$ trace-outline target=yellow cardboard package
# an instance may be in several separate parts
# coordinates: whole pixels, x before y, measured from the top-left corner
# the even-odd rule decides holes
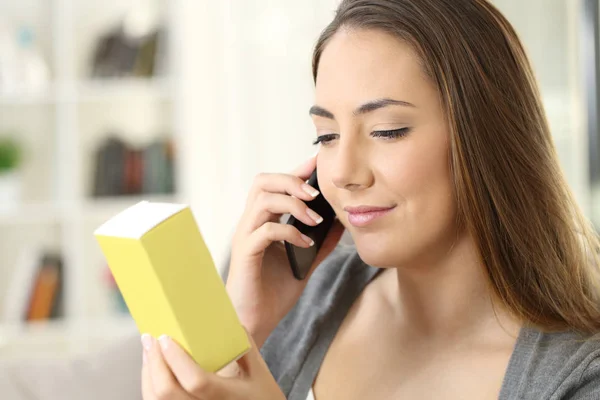
[[[205,371],[215,372],[240,357],[251,348],[246,332],[240,322],[189,207],[185,205],[142,201],[113,217],[97,229],[94,234],[106,258],[113,275],[139,331],[157,337],[165,333],[176,340]]]

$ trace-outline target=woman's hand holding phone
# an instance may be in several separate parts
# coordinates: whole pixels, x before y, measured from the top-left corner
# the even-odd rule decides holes
[[[299,280],[294,277],[287,257],[283,240],[300,247],[310,247],[311,240],[300,233],[297,228],[289,224],[280,223],[280,219],[283,214],[290,214],[308,226],[316,226],[319,216],[304,203],[315,198],[314,189],[305,183],[316,167],[316,157],[312,157],[300,166],[291,174],[261,174],[256,177],[249,193],[244,212],[237,226],[233,239],[229,273],[226,286],[229,295],[243,324],[249,331],[260,348],[270,333],[296,303],[315,268],[335,247],[341,238],[344,228],[337,219],[329,231],[305,280]]]

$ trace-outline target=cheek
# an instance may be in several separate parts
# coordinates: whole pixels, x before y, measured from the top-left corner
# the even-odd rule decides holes
[[[393,157],[381,157],[381,171],[385,171],[389,185],[395,192],[404,209],[405,217],[413,220],[421,226],[428,224],[443,223],[449,218],[454,218],[454,211],[455,207],[449,163],[448,145],[444,142],[439,140],[440,134],[436,140],[432,139],[420,141],[415,141],[411,146],[407,146]]]

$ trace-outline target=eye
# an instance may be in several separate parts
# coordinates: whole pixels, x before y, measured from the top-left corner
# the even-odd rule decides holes
[[[392,139],[401,137],[405,136],[410,132],[411,128],[401,128],[399,129],[383,131],[375,131],[370,134],[374,137],[380,137],[388,139]]]
[[[336,134],[324,134],[324,135],[317,136],[319,137],[313,142],[313,145],[317,145],[320,144],[324,145],[328,144],[331,140],[335,139],[338,135]]]
[[[393,139],[405,136],[410,132],[411,128],[401,128],[399,129],[383,131],[375,131],[370,134],[374,137],[381,137],[387,139]],[[325,134],[319,136],[313,143],[314,146],[319,144],[326,145],[330,142],[335,139],[340,135],[337,134]]]

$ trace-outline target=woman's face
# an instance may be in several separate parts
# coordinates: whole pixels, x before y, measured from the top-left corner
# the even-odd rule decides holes
[[[449,132],[437,90],[421,69],[418,58],[410,46],[385,33],[374,31],[347,31],[342,29],[335,34],[325,48],[320,61],[316,86],[316,101],[311,113],[321,145],[317,161],[318,177],[321,190],[343,224],[351,233],[359,254],[366,263],[379,267],[393,267],[434,262],[448,252],[452,243],[458,236],[455,228],[456,210],[449,164]],[[373,219],[374,214],[349,213],[345,208],[361,206],[392,208]]]

